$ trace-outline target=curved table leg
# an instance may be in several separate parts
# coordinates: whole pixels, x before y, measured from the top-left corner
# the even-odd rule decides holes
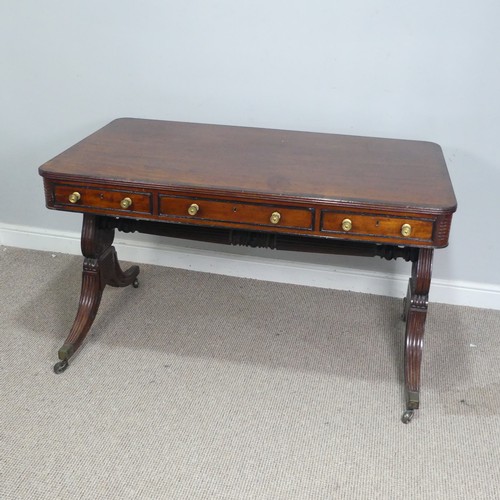
[[[120,266],[115,248],[111,246],[105,253],[102,258],[102,265],[101,272],[104,278],[105,284],[116,287],[124,287],[132,284],[136,289],[138,286],[138,281],[137,276],[139,273],[139,266],[131,266],[128,270],[123,271]]]
[[[402,421],[407,424],[412,418],[415,410],[419,408],[420,378],[420,373],[423,345],[423,339],[428,306],[428,297],[431,281],[433,249],[420,249],[418,259],[412,266],[412,275],[409,281],[408,293],[404,303],[403,318],[406,322],[404,367],[406,396],[406,410],[403,414]]]
[[[81,246],[84,257],[81,292],[78,310],[73,325],[67,338],[58,352],[59,361],[54,367],[55,373],[61,373],[67,368],[69,359],[81,345],[92,325],[99,307],[103,291],[106,285],[121,287],[133,284],[134,288],[138,286],[137,276],[139,272],[139,266],[133,266],[126,271],[122,271],[118,261],[116,250],[111,245],[114,238],[114,229],[100,227],[100,218],[94,215],[84,214],[83,220]]]

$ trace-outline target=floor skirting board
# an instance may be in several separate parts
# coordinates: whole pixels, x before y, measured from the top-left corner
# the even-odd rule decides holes
[[[147,241],[143,242],[127,239],[127,235],[119,234],[114,242],[121,260],[147,264],[152,264],[247,278],[359,292],[398,297],[405,296],[408,279],[408,275],[382,273],[357,269],[257,257],[249,255],[237,255],[207,250],[193,249]],[[80,254],[80,233],[51,230],[46,231],[39,228],[0,224],[0,245],[72,254]],[[435,302],[500,310],[500,287],[494,284],[432,279],[430,301]]]

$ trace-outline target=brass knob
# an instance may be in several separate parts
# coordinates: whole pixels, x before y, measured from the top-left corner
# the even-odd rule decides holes
[[[342,229],[347,232],[351,230],[352,228],[352,221],[349,219],[344,219],[342,222]]]
[[[188,209],[188,213],[193,216],[196,215],[199,210],[199,205],[195,203],[192,203]]]
[[[127,197],[123,199],[122,199],[120,203],[120,205],[123,209],[127,209],[132,205],[132,201],[131,198]]]
[[[402,225],[401,230],[401,234],[405,237],[407,237],[411,235],[412,228],[410,224],[405,223],[405,224]]]
[[[69,195],[69,201],[74,204],[78,202],[80,200],[81,196],[79,192],[73,192],[73,193]]]
[[[270,221],[273,224],[278,224],[281,218],[281,214],[278,212],[274,212],[271,214]]]

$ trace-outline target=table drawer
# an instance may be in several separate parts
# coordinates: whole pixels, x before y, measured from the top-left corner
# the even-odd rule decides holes
[[[54,191],[55,205],[72,207],[92,208],[111,211],[152,214],[152,197],[150,193],[105,189],[63,185],[56,185]]]
[[[321,231],[324,232],[357,236],[363,236],[384,237],[401,240],[411,240],[432,241],[433,229],[434,220],[419,219],[408,217],[391,216],[372,214],[364,214],[347,212],[323,211],[321,219]]]
[[[206,199],[160,195],[159,206],[160,216],[180,219],[184,222],[189,222],[189,220],[222,223],[242,224],[247,225],[312,230],[314,209],[304,208],[288,207],[269,204],[257,204],[240,202],[222,201]]]

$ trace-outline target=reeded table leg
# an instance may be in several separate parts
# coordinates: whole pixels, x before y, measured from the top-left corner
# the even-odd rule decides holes
[[[433,249],[419,249],[418,260],[412,264],[412,275],[409,281],[407,296],[404,301],[404,307],[403,318],[406,322],[405,348],[404,365],[406,396],[406,409],[402,418],[403,423],[408,423],[412,418],[415,410],[419,408],[420,376],[424,332],[428,306],[428,297],[431,280]]]
[[[138,284],[137,276],[139,272],[139,266],[133,266],[125,272],[120,268],[116,252],[112,244],[114,237],[114,229],[100,227],[100,216],[84,214],[82,231],[81,244],[82,253],[84,257],[81,293],[77,314],[70,332],[65,342],[58,352],[59,362],[55,364],[54,371],[59,374],[66,369],[70,358],[82,343],[91,327],[98,310],[104,288],[108,285],[122,287],[132,284],[136,288]]]

